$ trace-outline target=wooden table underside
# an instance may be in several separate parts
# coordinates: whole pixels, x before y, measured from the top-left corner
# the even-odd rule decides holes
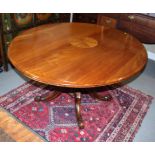
[[[78,90],[80,88],[92,88],[110,85],[121,82],[140,72],[144,67],[147,61],[147,55],[144,46],[135,38],[127,33],[111,28],[93,24],[75,23],[63,23],[59,24],[50,24],[37,27],[25,31],[15,38],[14,38],[9,47],[8,52],[8,56],[13,65],[22,73],[26,76],[36,81],[50,85],[77,89],[75,96],[77,118],[79,122],[79,127],[83,127],[82,119],[80,113],[81,94]],[[55,99],[61,92],[56,92],[44,98]],[[92,97],[98,97],[104,100],[108,100],[112,97],[101,97],[95,94],[91,94]],[[43,98],[38,98],[38,100],[43,100]]]

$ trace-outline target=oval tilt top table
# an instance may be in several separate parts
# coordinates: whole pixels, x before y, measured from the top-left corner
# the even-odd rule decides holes
[[[132,36],[124,32],[114,29],[98,25],[82,23],[63,23],[59,24],[52,24],[41,26],[24,31],[11,42],[8,53],[8,56],[13,65],[23,74],[33,80],[53,86],[72,88],[75,88],[75,104],[78,124],[80,128],[84,127],[80,111],[81,96],[82,88],[91,88],[110,85],[113,84],[118,83],[131,77],[142,70],[146,63],[147,59],[146,51],[143,45],[136,39]],[[60,91],[55,91],[45,97],[41,96],[34,98],[38,101],[57,98],[60,94]],[[96,97],[107,101],[111,99],[110,95],[103,96],[103,97],[96,93],[90,93],[92,97]]]

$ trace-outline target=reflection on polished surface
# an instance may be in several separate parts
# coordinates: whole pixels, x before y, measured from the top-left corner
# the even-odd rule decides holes
[[[28,77],[37,81],[52,85],[67,87],[78,88],[86,88],[99,86],[103,86],[119,82],[128,78],[140,71],[146,63],[147,57],[146,51],[143,45],[136,39],[130,35],[126,33],[111,28],[100,26],[92,24],[72,23],[63,23],[61,24],[51,24],[37,27],[26,31],[21,34],[14,39],[11,44],[9,48],[8,56],[11,61],[15,67]],[[70,41],[76,38],[92,38],[93,42],[96,39],[97,45],[91,48],[81,48],[71,45]],[[85,46],[88,46],[87,40]]]
[[[123,81],[141,71],[146,63],[147,57],[146,51],[143,45],[137,40],[128,34],[111,28],[91,24],[71,23],[61,23],[63,24],[46,25],[31,29],[24,32],[15,38],[10,45],[8,54],[9,58],[15,67],[25,75],[34,80],[50,85],[75,88],[75,107],[78,125],[80,129],[84,129],[84,125],[80,110],[82,90],[76,88],[88,88],[108,85]],[[35,101],[39,102],[45,100],[54,99],[59,96],[61,92],[55,91],[46,96],[36,96]],[[113,100],[110,94],[103,96],[93,92],[89,93],[94,98],[106,101]]]

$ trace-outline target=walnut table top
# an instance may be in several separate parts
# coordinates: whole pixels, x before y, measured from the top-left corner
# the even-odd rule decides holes
[[[108,85],[120,82],[127,79],[131,77],[142,70],[145,65],[147,61],[147,56],[146,51],[143,45],[136,39],[130,35],[124,32],[115,29],[97,25],[93,24],[75,23],[62,23],[58,24],[50,24],[37,27],[27,30],[21,33],[21,34],[14,38],[9,47],[8,56],[13,65],[21,72],[26,76],[36,81],[51,85],[64,87],[75,88],[88,88]]]

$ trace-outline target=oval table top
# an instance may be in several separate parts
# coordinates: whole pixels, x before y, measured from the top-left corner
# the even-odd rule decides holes
[[[93,24],[79,23],[62,23],[58,24],[50,24],[37,27],[24,31],[21,34],[14,38],[9,47],[8,54],[9,59],[16,68],[26,76],[36,81],[47,84],[57,86],[67,87],[72,88],[87,88],[103,86],[109,85],[120,82],[129,78],[138,73],[142,70],[145,65],[147,61],[147,54],[145,49],[143,45],[135,38],[127,33],[111,28],[97,25]]]

